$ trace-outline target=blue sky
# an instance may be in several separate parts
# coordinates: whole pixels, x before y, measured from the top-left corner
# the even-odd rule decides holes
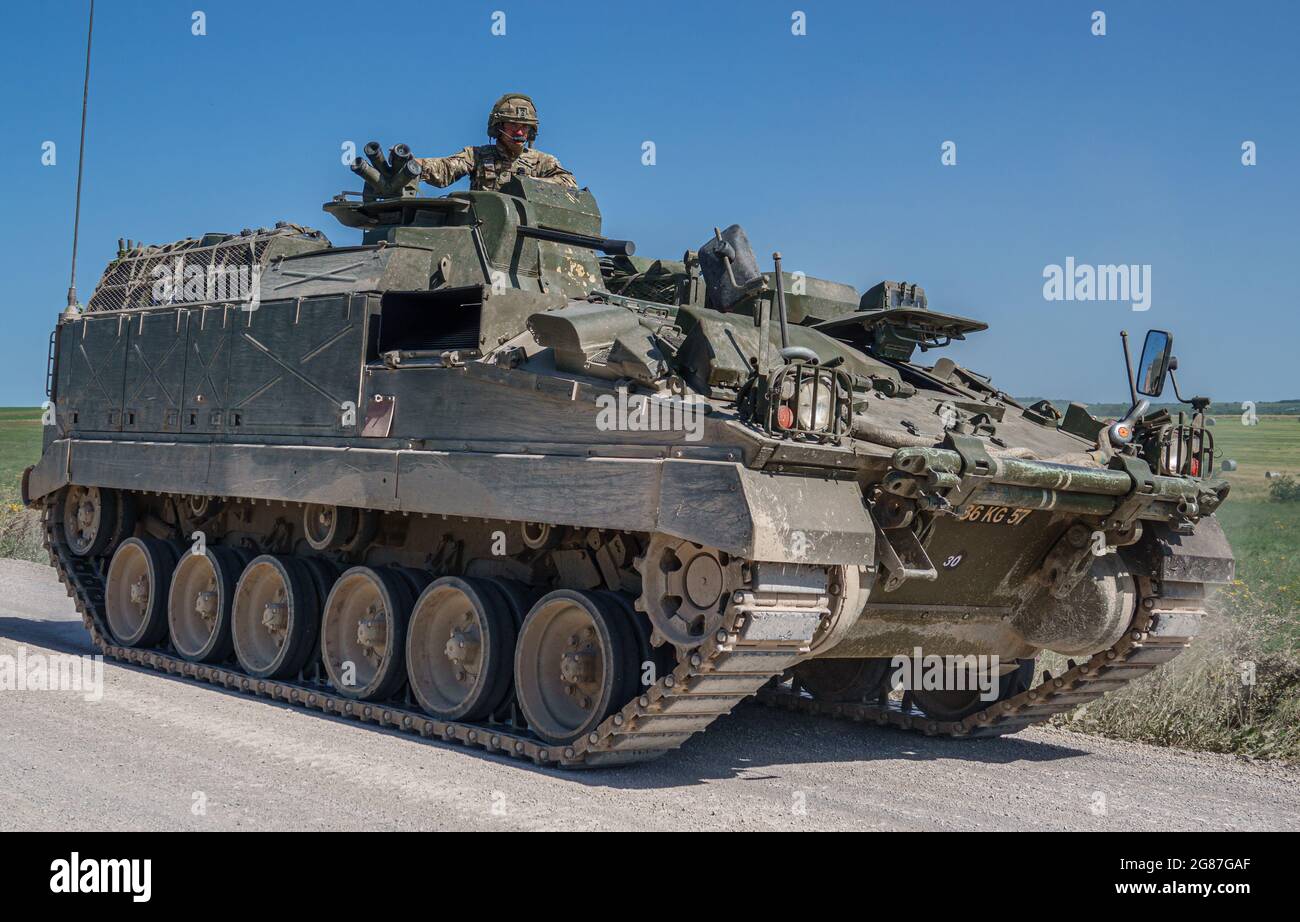
[[[528,91],[542,109],[540,148],[558,156],[599,199],[608,235],[635,239],[640,254],[675,257],[705,241],[714,225],[743,224],[762,259],[780,248],[786,267],[867,287],[884,278],[924,284],[933,308],[983,318],[993,329],[953,348],[953,356],[1012,392],[1115,402],[1126,395],[1117,331],[1171,328],[1184,389],[1226,400],[1296,399],[1300,169],[1299,4],[1284,2],[969,2],[531,2],[508,0],[374,4],[277,0],[101,0],[97,5],[79,275],[84,302],[121,236],[149,242],[289,220],[322,228],[337,245],[358,239],[319,210],[335,192],[360,186],[339,160],[343,141],[407,142],[420,155],[442,155],[482,140],[487,107],[504,90]],[[42,397],[47,337],[66,294],[87,4],[50,0],[6,5],[0,15],[0,154],[6,204],[0,226],[0,405],[36,404]],[[1135,313],[1126,303],[1044,300],[1043,270],[1069,257],[1078,263],[1151,265],[1151,308]],[[1256,142],[1258,165],[1243,167],[1241,144]],[[205,11],[207,36],[191,34],[193,10]],[[806,13],[807,35],[791,35],[793,10]],[[43,142],[57,143],[57,165],[41,165]],[[1106,12],[1106,36],[1092,35],[1091,13]],[[943,142],[956,142],[957,165],[941,164]],[[490,33],[496,10],[506,13],[506,35]],[[646,140],[656,144],[656,165],[641,163]]]

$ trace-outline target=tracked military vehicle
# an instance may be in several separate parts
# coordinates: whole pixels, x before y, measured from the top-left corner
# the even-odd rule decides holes
[[[421,196],[409,150],[370,145],[354,167],[366,185],[323,206],[362,242],[334,247],[321,233],[293,225],[144,246],[125,241],[83,309],[64,312],[52,337],[44,456],[23,474],[24,501],[43,512],[50,557],[107,657],[258,696],[549,764],[578,767],[642,761],[677,747],[745,700],[959,738],[1008,733],[1095,698],[1177,655],[1196,633],[1208,587],[1231,580],[1234,560],[1213,514],[1226,497],[1199,396],[1186,416],[1148,410],[1175,368],[1167,333],[1149,334],[1124,420],[1097,420],[1080,404],[1022,406],[981,374],[930,353],[986,328],[984,323],[931,308],[920,286],[886,281],[868,290],[761,266],[739,226],[701,231],[682,260],[639,258],[630,242],[605,238],[593,194],[517,175],[500,191]],[[932,656],[972,659],[988,687],[904,683],[897,665]],[[1060,675],[1036,675],[1033,658],[1044,649],[1073,658]]]

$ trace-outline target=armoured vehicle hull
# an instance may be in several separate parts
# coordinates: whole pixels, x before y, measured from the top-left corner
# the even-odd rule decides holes
[[[318,233],[294,226],[125,250],[109,267],[85,310],[63,314],[52,340],[49,421],[42,460],[23,475],[24,501],[44,510],[50,556],[104,654],[177,675],[545,763],[578,767],[645,760],[675,748],[752,695],[768,704],[962,737],[1010,732],[1087,701],[1174,657],[1195,635],[1209,586],[1232,579],[1233,560],[1212,513],[1226,496],[1203,424],[1137,413],[1130,442],[1080,408],[1023,407],[950,359],[922,367],[911,354],[984,327],[975,321],[929,311],[920,288],[884,283],[859,300],[851,286],[760,271],[737,227],[677,261],[637,259],[630,243],[603,239],[593,196],[518,177],[506,190],[426,199],[401,183],[401,151],[389,163],[376,156],[362,201],[339,196],[325,209],[364,234],[361,246],[333,247]],[[986,684],[898,688],[899,665],[935,656],[966,661]],[[1079,658],[1064,674],[1037,681],[1032,660],[1043,649]]]

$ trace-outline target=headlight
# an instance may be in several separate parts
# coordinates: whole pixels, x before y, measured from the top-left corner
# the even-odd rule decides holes
[[[798,424],[801,429],[808,431],[824,431],[829,427],[832,413],[832,382],[821,376],[816,381],[809,380],[800,385],[798,401]]]
[[[1175,438],[1169,445],[1165,455],[1165,470],[1162,472],[1168,475],[1178,476],[1182,471],[1183,448],[1182,443],[1180,439]]]
[[[1213,452],[1212,441],[1207,447],[1208,433],[1201,429],[1182,427],[1178,427],[1170,431],[1168,441],[1161,454],[1161,473],[1173,476],[1189,476],[1198,478],[1209,473],[1201,470],[1203,461],[1208,466]]]
[[[789,435],[796,438],[807,437],[820,441],[839,438],[847,429],[851,413],[852,377],[839,367],[822,368],[811,363],[797,362],[788,365],[776,372],[767,393],[766,411],[766,428],[773,435]]]

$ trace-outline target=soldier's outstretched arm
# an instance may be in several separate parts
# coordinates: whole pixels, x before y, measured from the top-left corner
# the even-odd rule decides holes
[[[421,180],[439,188],[445,187],[472,173],[474,166],[474,147],[467,147],[459,152],[450,156],[438,158],[415,158],[421,170]]]
[[[539,152],[541,155],[536,176],[535,177],[576,189],[578,185],[572,173],[563,167],[555,156]]]

